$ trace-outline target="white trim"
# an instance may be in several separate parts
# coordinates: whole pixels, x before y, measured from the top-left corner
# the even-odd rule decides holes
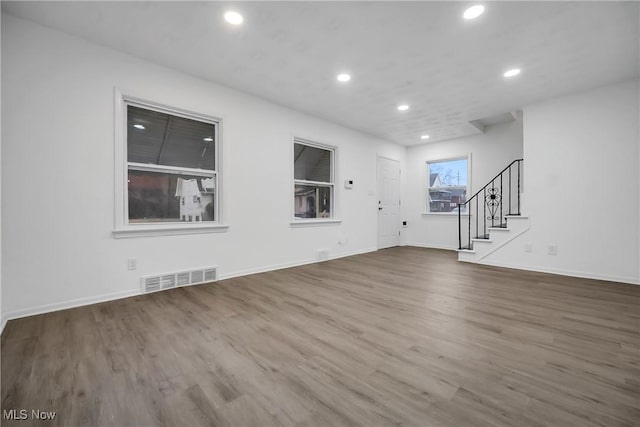
[[[467,197],[473,194],[472,179],[472,152],[455,156],[450,156],[443,158],[439,158],[424,160],[426,167],[422,174],[426,174],[424,182],[426,182],[426,193],[428,196],[430,188],[440,188],[438,187],[430,187],[430,163],[434,163],[459,160],[462,159],[467,159],[467,186],[466,184]],[[427,210],[422,212],[423,214],[444,214],[439,212],[430,212],[429,198],[423,200],[424,206]],[[466,186],[451,186],[454,188],[460,188]],[[448,214],[450,213],[443,213]]]
[[[297,136],[293,134],[294,143],[298,143],[320,149],[329,150],[335,150],[337,147],[329,143],[319,142],[315,139],[309,139]]]
[[[607,281],[635,285],[640,285],[640,278],[629,277],[625,276],[616,276],[597,274],[580,271],[558,269],[536,266],[512,265],[487,261],[458,260],[458,261],[503,268],[514,269],[521,270],[566,276],[578,278]]]
[[[277,264],[268,266],[254,268],[221,275],[218,280],[223,280],[254,274],[301,266],[333,260],[377,251],[377,248],[366,248],[366,249],[341,253],[329,257],[328,260],[308,259],[294,262]]]
[[[388,160],[397,162],[401,164],[402,166],[402,162],[399,160],[395,158],[392,158],[384,156],[377,154],[376,155],[376,162],[378,158],[380,158]]]
[[[501,263],[483,261],[459,259],[460,262],[465,262],[474,264],[491,266],[495,267],[513,269],[551,274],[554,274],[579,278],[608,281],[634,285],[640,285],[640,278],[636,278],[623,276],[618,276],[604,275],[577,271],[557,269],[536,266],[531,267],[520,265],[509,265]],[[407,243],[402,246],[416,247],[430,249],[434,249],[447,250],[457,252],[465,252],[460,251],[456,248],[437,245],[429,245],[414,243]],[[473,254],[473,252],[466,251]]]
[[[494,247],[491,247],[490,250],[478,258],[478,262],[484,259],[509,243],[518,237],[524,234],[530,230],[530,225],[527,225],[525,229],[518,231],[520,232],[509,233],[507,239],[502,242]],[[493,231],[493,228],[489,228],[490,232]],[[509,230],[509,228],[506,229]]]
[[[136,106],[140,108],[147,109],[184,118],[201,121],[216,125],[221,121],[221,118],[204,114],[186,109],[172,106],[159,102],[151,101],[126,94],[120,93],[124,104]]]
[[[2,313],[2,333],[8,320],[77,307],[115,300],[143,294],[140,288],[95,296],[76,299],[68,301],[49,304]],[[539,267],[530,267],[507,265],[497,263],[465,261],[460,262],[467,262],[489,266],[563,275],[580,278],[609,281],[640,286],[640,278],[619,277],[564,270],[558,270]],[[238,271],[218,276],[216,283],[222,280],[248,275],[317,263],[324,262],[316,259],[308,259],[300,261],[273,265]],[[376,248],[367,248],[362,250],[341,253],[328,257],[331,260],[378,251]],[[402,246],[409,246],[432,249],[455,250],[451,248],[408,243]]]
[[[334,185],[334,183],[328,182],[314,181],[306,180],[294,179],[295,184],[307,185],[314,186],[321,186],[330,187]]]
[[[184,223],[178,222],[176,223],[158,223],[151,225],[130,225],[125,228],[117,228],[112,231],[112,234],[116,239],[127,238],[163,236],[197,234],[207,233],[226,232],[230,226],[216,223]]]
[[[457,218],[458,216],[457,210],[456,212],[422,212],[421,215],[425,216],[433,216],[450,217]],[[460,216],[469,216],[469,214],[467,213],[461,213]]]
[[[458,249],[459,248],[453,246],[437,245],[426,244],[414,243],[406,243],[406,244],[402,246],[405,246],[422,248],[433,249],[446,250],[453,251],[457,251]]]
[[[139,288],[138,288],[90,297],[80,298],[68,301],[47,304],[34,307],[16,310],[3,314],[2,321],[2,329],[3,331],[7,321],[19,318],[77,307],[121,299],[141,295],[148,295]],[[222,280],[243,276],[305,265],[322,262],[327,260],[309,259],[294,262],[278,264],[233,272],[223,275],[219,274],[215,282],[210,283],[216,283]],[[373,248],[367,248],[362,250],[340,253],[330,256],[328,260],[331,260],[373,252],[378,249]]]
[[[403,185],[402,170],[403,165],[402,161],[381,155],[376,153],[375,167],[376,175],[376,179],[375,183],[376,187],[376,199],[378,200],[376,215],[376,242],[378,250],[397,246],[382,246],[380,236],[381,227],[380,224],[380,204],[381,200],[380,182],[381,178],[378,173],[380,165],[380,159],[382,159],[390,162],[394,162],[398,164],[399,177],[398,188],[398,202],[399,200],[398,215],[399,222],[398,229],[398,246],[402,246],[402,239],[405,234],[403,231],[403,214],[402,199],[403,193],[402,189]]]
[[[186,175],[209,176],[217,175],[216,171],[212,170],[208,170],[193,168],[177,167],[161,165],[149,164],[145,164],[133,162],[128,162],[127,164],[129,169],[140,171],[159,172],[163,172],[182,175]]]
[[[41,305],[29,308],[21,309],[5,313],[2,320],[4,330],[4,325],[9,320],[67,309],[121,299],[142,294],[141,289],[137,288],[128,290],[88,297],[81,298],[60,302]]]
[[[114,87],[114,229],[112,233],[115,238],[128,238],[161,235],[195,234],[228,230],[228,225],[222,224],[222,209],[220,205],[222,191],[221,176],[221,137],[222,119],[212,116],[177,107],[170,106],[160,102],[150,101],[123,93],[118,87]],[[133,162],[129,163],[127,157],[127,105],[134,106],[190,119],[206,122],[214,125],[214,151],[215,161],[214,170],[209,170],[159,165],[142,164]],[[214,221],[206,225],[195,225],[176,222],[169,223],[163,222],[140,225],[129,223],[128,210],[128,172],[130,167],[135,170],[184,174],[213,177],[215,181]]]
[[[329,218],[305,219],[308,223],[315,222],[329,223],[337,217],[338,197],[335,184],[337,175],[336,171],[337,159],[337,146],[322,143],[314,142],[304,138],[299,137],[294,134],[292,135],[293,143],[291,149],[291,175],[292,179],[291,216],[292,220],[291,225],[300,223],[295,214],[295,188],[297,184],[320,187],[329,187],[331,192],[331,209]],[[304,145],[330,152],[330,182],[325,182],[295,179],[295,144]]]
[[[293,228],[329,225],[338,225],[343,221],[340,219],[321,219],[323,218],[315,219],[308,219],[306,218],[304,219],[295,220],[290,222],[290,226]]]

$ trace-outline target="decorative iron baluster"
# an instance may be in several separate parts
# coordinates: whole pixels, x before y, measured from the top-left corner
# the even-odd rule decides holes
[[[518,181],[517,196],[517,215],[519,215],[521,214],[520,209],[520,159],[517,163],[518,167],[517,166],[518,172],[518,178],[517,183]]]
[[[502,227],[503,223],[503,207],[502,203],[503,185],[503,178],[501,173],[500,178],[500,218],[499,227]]]
[[[468,248],[471,249],[472,249],[471,242],[471,217],[472,216],[468,215]]]
[[[467,243],[469,244],[464,248],[472,249],[471,241],[473,235],[471,231],[471,211],[473,199],[476,198],[476,215],[475,238],[479,238],[486,239],[488,235],[487,230],[487,220],[491,220],[491,227],[495,227],[495,219],[498,218],[499,222],[499,227],[506,225],[507,220],[506,215],[520,215],[520,177],[521,173],[520,164],[524,159],[517,159],[512,162],[490,181],[485,186],[480,189],[463,204],[458,204],[458,217],[459,249],[463,249],[462,242],[462,221],[461,216],[463,207],[465,208],[469,217],[467,226],[468,236]],[[512,165],[517,162],[517,213],[513,213],[512,192],[513,181],[512,178]],[[508,205],[507,214],[505,215],[503,204],[504,180],[503,174],[508,172]],[[479,201],[481,192],[483,201],[483,235],[479,234]],[[499,188],[496,188],[495,181],[500,178]]]
[[[459,234],[459,247],[460,251],[462,249],[461,238],[461,206],[458,202],[458,216]]]
[[[487,217],[486,216],[486,203],[483,203],[483,211],[484,209],[483,216],[484,220],[483,239],[485,235],[486,237],[487,232],[486,221]],[[483,189],[483,196],[484,194],[483,200],[486,200],[486,185]]]
[[[476,222],[476,229],[475,227],[476,233],[476,238],[479,238],[478,227],[478,198],[476,198],[476,216],[475,214]]]
[[[508,214],[511,215],[512,202],[511,191],[512,186],[511,175],[511,165],[509,165],[509,170],[508,168],[509,175],[508,173],[509,179],[509,199]]]

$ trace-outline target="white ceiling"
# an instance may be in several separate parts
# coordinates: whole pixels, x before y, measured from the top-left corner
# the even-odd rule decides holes
[[[486,13],[474,21],[463,21],[461,14],[472,2],[407,2],[393,1],[367,2],[1,2],[4,11],[227,86],[405,145],[421,144],[420,134],[431,134],[430,142],[479,133],[478,121],[517,110],[533,102],[638,76],[640,60],[639,2],[485,2]],[[232,8],[245,15],[242,27],[232,27],[222,19],[224,12]],[[501,74],[513,65],[522,69],[522,75],[507,81]],[[349,71],[354,78],[347,84],[337,84],[335,77],[341,71]],[[402,102],[412,105],[408,112],[399,112],[395,107]]]

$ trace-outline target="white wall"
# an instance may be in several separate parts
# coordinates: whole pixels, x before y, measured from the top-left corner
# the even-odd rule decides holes
[[[531,220],[531,230],[485,259],[488,263],[585,277],[600,278],[640,284],[640,177],[639,173],[640,141],[639,82],[634,80],[543,102],[524,108],[524,146],[527,213]],[[558,249],[556,256],[547,254],[549,245],[557,245]],[[523,246],[528,243],[532,244],[533,252],[525,254]]]
[[[522,158],[522,127],[520,122],[514,121],[508,123],[488,126],[483,134],[452,140],[425,144],[411,147],[407,150],[405,173],[405,191],[403,201],[408,225],[405,231],[407,245],[449,249],[456,249],[458,245],[458,215],[424,214],[426,207],[427,171],[426,161],[471,155],[471,195],[482,187],[513,160]]]
[[[217,264],[221,278],[317,260],[317,249],[328,249],[333,257],[376,249],[377,223],[376,190],[376,154],[404,161],[405,148],[151,63],[3,14],[2,37],[2,198],[2,255],[3,313],[6,318],[138,293],[140,276]],[[150,100],[222,118],[222,215],[231,228],[226,233],[123,239],[114,239],[111,233],[114,228],[114,87]],[[337,187],[339,225],[292,228],[292,135],[337,146]],[[127,258],[137,258],[138,270],[127,271]],[[341,184],[345,178],[356,181],[353,190],[345,190]],[[338,240],[347,237],[348,243],[339,246]],[[80,204],[85,210],[74,209]]]

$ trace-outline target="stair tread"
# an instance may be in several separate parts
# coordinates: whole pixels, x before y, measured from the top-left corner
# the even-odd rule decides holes
[[[457,252],[462,253],[470,253],[475,254],[475,251],[471,249],[457,249]]]

